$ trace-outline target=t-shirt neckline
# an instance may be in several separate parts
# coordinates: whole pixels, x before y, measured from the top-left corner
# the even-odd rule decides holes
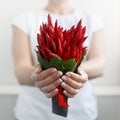
[[[68,14],[60,14],[48,11],[49,10],[43,9],[42,10],[45,14],[49,14],[53,16],[62,17],[70,17],[76,14],[78,10],[79,9],[74,9],[74,11]]]

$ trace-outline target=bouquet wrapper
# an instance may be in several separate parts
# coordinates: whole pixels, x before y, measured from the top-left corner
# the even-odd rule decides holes
[[[52,99],[52,112],[55,114],[62,116],[67,117],[68,112],[68,108],[63,107],[59,105],[57,100],[55,95]],[[65,99],[67,103],[68,101],[68,96],[67,98],[64,94],[64,99]]]

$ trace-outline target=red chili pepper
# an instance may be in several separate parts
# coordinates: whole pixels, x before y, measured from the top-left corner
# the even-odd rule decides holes
[[[70,46],[68,46],[64,51],[63,55],[62,56],[63,60],[65,61],[69,58],[70,54]]]
[[[76,48],[76,57],[75,58],[78,63],[79,60],[79,49]]]
[[[61,45],[63,42],[64,38],[62,29],[58,29],[58,36],[60,39]]]
[[[82,30],[82,34],[85,34],[86,30],[86,25]]]
[[[54,36],[55,32],[53,26],[48,25],[50,26],[48,26],[49,35],[51,38],[51,40]]]
[[[55,23],[55,29],[59,28],[58,27],[58,20],[56,20]]]
[[[50,44],[51,48],[51,51],[52,49],[53,53],[57,53],[57,48],[55,47],[57,47],[54,41],[52,39]]]
[[[77,60],[78,60],[78,64],[79,66],[80,62],[82,55],[82,50],[80,49],[78,49]]]
[[[37,41],[40,46],[41,46],[40,37],[39,33],[38,35],[37,33]]]
[[[60,58],[60,56],[56,54],[51,52],[46,46],[44,49],[47,53],[50,58],[49,57],[49,61],[51,57],[52,58],[54,56],[58,58]]]
[[[48,32],[48,28],[47,24],[43,24],[43,30],[46,32]]]
[[[58,40],[58,55],[61,56],[62,54],[62,47],[61,42],[59,37]]]
[[[72,26],[70,30],[70,34],[69,32],[70,35],[70,38],[73,39],[74,37],[75,26]]]
[[[68,108],[69,106],[65,99],[64,100],[63,90],[61,86],[58,86],[59,91],[58,92],[56,96],[57,101],[58,99],[58,104],[62,107]]]
[[[43,29],[43,26],[41,24],[40,26],[40,30],[42,33]]]
[[[46,39],[45,37],[46,43],[46,48],[47,46],[49,50],[50,48],[50,44],[51,42],[50,37],[47,32],[45,33]]]
[[[75,33],[76,33],[82,29],[82,18],[78,23],[76,27],[76,29]]]
[[[66,39],[64,39],[62,47],[63,51],[65,50],[67,42],[66,43]],[[64,55],[64,54],[63,53],[63,55]]]
[[[52,24],[52,20],[50,14],[48,14],[48,25],[53,26]]]
[[[76,58],[76,46],[72,47],[71,46],[70,57],[72,58]]]
[[[49,61],[49,57],[47,53],[48,52],[43,49],[45,48],[41,49],[40,48],[40,52],[44,59],[45,59]]]

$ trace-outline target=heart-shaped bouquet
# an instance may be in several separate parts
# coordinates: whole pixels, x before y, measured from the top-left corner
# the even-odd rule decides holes
[[[74,25],[69,29],[67,30],[62,27],[58,25],[58,20],[56,20],[53,26],[52,20],[50,14],[48,14],[48,22],[46,23],[42,23],[42,25],[40,25],[40,30],[39,28],[40,33],[37,34],[37,43],[38,41],[37,50],[37,57],[39,62],[43,69],[47,69],[51,67],[53,67],[63,72],[64,74],[69,71],[75,72],[77,68],[81,63],[86,53],[86,48],[83,44],[87,37],[85,35],[86,31],[86,27],[82,27],[82,20],[80,20],[76,26]],[[68,105],[69,106],[67,101],[68,99],[63,93],[63,89],[60,85],[58,88],[58,90],[59,90],[56,96],[52,98],[52,112],[56,114],[61,115],[65,117],[67,116],[68,109]]]

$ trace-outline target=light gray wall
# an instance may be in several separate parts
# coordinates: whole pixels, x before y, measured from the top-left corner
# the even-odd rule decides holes
[[[120,55],[120,46],[119,48],[120,40],[120,29],[119,31],[120,25],[120,13],[119,15],[120,9],[120,0],[72,0],[73,4],[78,8],[85,11],[92,13],[90,14],[95,14],[102,20],[105,27],[105,31],[106,55],[107,60],[106,64],[106,68],[104,77],[99,80],[97,80],[97,85],[105,86],[115,85],[113,86],[119,85],[120,87],[120,73],[119,75],[120,67],[120,61],[119,63]],[[0,16],[1,14],[0,21],[0,84],[16,84],[16,80],[13,73],[13,66],[11,50],[11,43],[12,45],[11,38],[12,34],[11,33],[11,23],[13,18],[19,14],[24,12],[31,11],[34,9],[39,9],[43,8],[46,3],[47,0],[2,0],[0,3]]]
[[[104,97],[106,96],[102,96],[98,97],[98,104],[99,112],[99,116],[98,120],[120,120],[120,96],[110,97],[112,96]],[[14,116],[13,109],[15,105],[17,96],[12,95],[12,96],[1,95],[0,98],[0,120],[14,120]]]
[[[98,98],[98,103],[99,115],[99,119],[97,120],[120,120],[120,96],[112,97],[108,96],[110,97],[104,97],[106,96],[102,97],[103,96],[99,97]]]
[[[11,95],[6,96],[8,95],[0,95],[0,120],[16,120],[14,118],[14,114],[13,110],[16,103],[16,100],[17,96]]]

